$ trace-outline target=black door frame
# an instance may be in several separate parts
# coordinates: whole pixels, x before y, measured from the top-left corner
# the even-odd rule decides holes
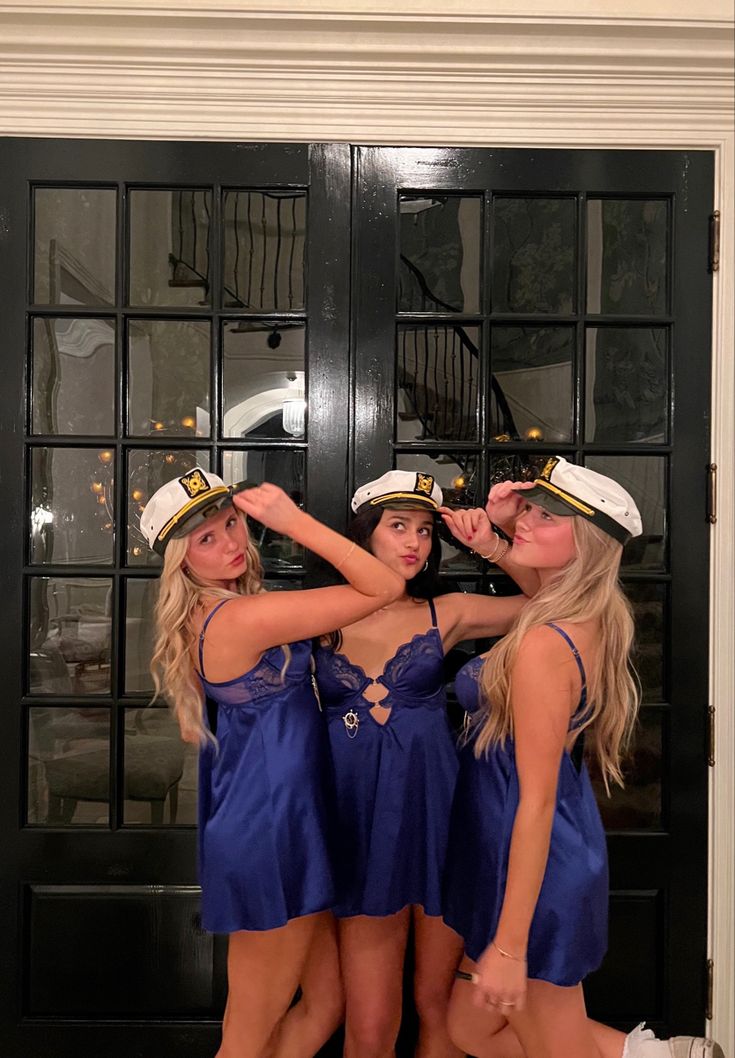
[[[311,299],[309,313],[309,447],[317,471],[309,476],[309,507],[318,517],[342,527],[355,471],[347,453],[361,452],[359,476],[392,466],[393,448],[387,442],[386,400],[392,404],[394,288],[381,288],[376,276],[366,269],[351,311],[351,269],[385,250],[385,229],[376,224],[351,244],[353,184],[356,222],[360,221],[360,190],[372,177],[366,149],[356,149],[353,169],[348,144],[331,144],[225,144],[6,139],[0,142],[5,163],[0,181],[0,268],[4,348],[2,414],[9,417],[0,452],[0,478],[6,488],[6,531],[0,539],[0,581],[4,599],[0,628],[6,647],[7,701],[0,725],[4,745],[29,749],[22,719],[31,700],[20,685],[25,638],[18,635],[18,615],[24,612],[18,569],[24,570],[24,504],[27,494],[23,459],[28,300],[22,262],[26,260],[28,183],[170,186],[212,184],[215,155],[219,184],[241,184],[244,164],[249,186],[267,182],[276,165],[292,170],[299,152],[304,184],[310,188],[309,221],[329,236],[329,254],[310,239],[307,268]],[[191,830],[156,831],[156,841],[136,831],[74,832],[23,826],[23,785],[19,754],[6,760],[5,781],[12,796],[0,799],[0,826],[6,835],[6,865],[15,864],[25,884],[76,884],[91,877],[99,884],[165,885],[175,872],[177,886],[196,884]],[[702,589],[710,542],[704,516],[706,500],[702,453],[709,451],[709,358],[705,366],[672,404],[678,441],[671,472],[692,484],[689,493],[671,492],[672,523],[687,527],[671,537],[671,574],[682,582],[679,601],[689,620],[672,620],[671,653],[677,660],[676,689],[682,701],[701,697],[707,670],[708,596]],[[666,912],[674,922],[684,912],[698,924],[697,935],[671,947],[669,956],[695,967],[696,986],[673,983],[668,997],[673,1023],[691,1024],[702,1012],[707,908],[706,866],[707,834],[691,804],[707,806],[706,695],[699,709],[672,716],[683,751],[680,763],[689,780],[676,787],[671,809],[684,820],[679,849],[670,866],[691,886],[673,894]],[[711,155],[700,152],[533,151],[521,153],[563,166],[569,156],[586,155],[588,189],[610,189],[595,157],[618,154],[621,165],[662,192],[659,163],[663,155],[679,160],[675,228],[689,233],[678,257],[704,266],[677,281],[674,302],[707,305],[707,319],[677,318],[674,356],[683,360],[705,329],[709,340],[710,280],[706,270],[706,223],[712,188]],[[51,1024],[55,1035],[54,1058],[80,1054],[80,1046],[118,1058],[129,1058],[135,1031],[159,1048],[168,1046],[196,1058],[216,1039],[215,1023],[142,1022],[127,1031],[122,1024],[35,1019],[17,1024],[24,998],[13,964],[6,961],[0,971],[0,994],[6,997],[6,1052],[14,1058],[47,1058]],[[25,904],[15,878],[3,872],[0,905],[7,910],[6,946],[21,966],[27,954],[22,932]],[[626,868],[611,878],[613,888],[622,888],[629,868],[637,870],[637,890],[656,889],[656,879],[633,837],[610,837],[613,862],[618,856]],[[401,186],[454,186],[458,173],[471,174],[460,165],[446,171],[434,166],[428,182],[425,169]],[[395,210],[394,188],[374,182],[376,200]],[[710,187],[705,206],[689,192],[702,179]],[[701,575],[686,579],[696,555]],[[471,152],[432,150],[435,155],[463,154],[469,162]],[[122,751],[113,738],[111,753],[119,764]],[[97,872],[101,858],[110,867],[104,878]],[[118,239],[124,236],[122,216],[118,218]],[[346,410],[342,416],[329,415],[332,407]],[[576,186],[567,170],[565,186]],[[391,323],[386,339],[384,312]]]

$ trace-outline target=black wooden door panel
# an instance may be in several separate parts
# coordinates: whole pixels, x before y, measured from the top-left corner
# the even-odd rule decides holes
[[[16,748],[4,772],[2,901],[7,958],[2,968],[2,1053],[25,1058],[104,1053],[109,1056],[150,1053],[200,1056],[215,1051],[225,996],[225,942],[199,927],[196,861],[196,753],[182,745],[166,708],[150,708],[151,612],[157,569],[137,529],[137,514],[158,483],[197,461],[232,480],[263,476],[279,482],[321,519],[340,522],[346,507],[347,416],[334,413],[346,405],[348,390],[350,150],[340,145],[166,144],[5,140],[0,146],[3,371],[0,473],[9,504],[1,543],[6,686],[3,739]],[[271,582],[286,589],[312,575],[311,560],[274,533],[259,540]]]
[[[707,239],[712,196],[712,158],[708,153],[367,148],[356,149],[355,270],[355,482],[371,478],[391,466],[431,468],[451,502],[483,503],[489,485],[509,474],[528,475],[553,452],[619,478],[636,497],[644,517],[644,536],[625,550],[623,579],[638,622],[638,662],[645,702],[626,789],[607,799],[598,783],[611,857],[611,925],[609,957],[587,986],[591,1012],[600,1019],[622,1024],[643,1018],[667,1032],[702,1032],[706,950],[706,759],[708,530],[705,519],[705,469],[708,459],[710,288]],[[444,574],[468,590],[498,590],[503,578],[487,574],[471,557],[445,549]]]

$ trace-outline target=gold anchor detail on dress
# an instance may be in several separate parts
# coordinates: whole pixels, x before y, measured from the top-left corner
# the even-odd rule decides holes
[[[354,710],[350,709],[342,717],[348,737],[351,738],[355,738],[357,734],[360,722],[359,716]]]

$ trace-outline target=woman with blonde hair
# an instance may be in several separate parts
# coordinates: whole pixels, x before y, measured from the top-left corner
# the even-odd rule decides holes
[[[535,569],[542,585],[505,638],[486,655],[473,659],[457,674],[457,698],[476,717],[461,762],[451,821],[443,919],[464,941],[465,955],[459,974],[454,989],[448,1018],[454,1042],[477,1058],[722,1058],[722,1050],[710,1040],[683,1036],[662,1042],[641,1026],[627,1035],[587,1019],[581,981],[601,964],[607,945],[608,874],[605,835],[582,754],[584,738],[607,784],[622,782],[621,759],[629,743],[638,708],[638,685],[630,663],[634,621],[617,579],[624,542],[643,531],[633,498],[612,479],[554,456],[534,484],[517,485],[513,549],[516,563]]]
[[[330,840],[333,788],[327,736],[312,686],[311,638],[341,624],[348,624],[393,601],[403,589],[403,581],[373,556],[298,509],[282,490],[269,483],[236,492],[215,475],[199,468],[166,484],[149,501],[141,517],[141,528],[151,547],[164,557],[156,614],[157,637],[152,665],[156,688],[172,705],[185,739],[200,743],[199,849],[203,928],[229,934],[227,1003],[218,1058],[308,1058],[316,1053],[341,1020],[342,1000],[331,912],[334,896]],[[313,550],[343,574],[349,584],[306,591],[263,592],[260,559],[247,530],[245,515]],[[322,993],[287,1012],[309,958],[317,960],[322,972]]]

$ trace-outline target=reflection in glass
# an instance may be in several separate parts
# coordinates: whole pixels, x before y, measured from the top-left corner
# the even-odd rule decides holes
[[[166,707],[126,709],[125,716],[124,760],[124,821],[126,825],[190,825],[196,823],[197,775],[198,748],[181,740],[178,723]]]
[[[242,320],[224,323],[223,334],[223,391],[224,417],[223,436],[228,437],[303,438],[306,432],[305,351],[305,326],[280,323],[249,323]]]
[[[585,459],[585,465],[616,480],[631,494],[639,509],[643,525],[642,535],[629,541],[623,551],[623,568],[658,570],[665,568],[666,559],[667,525],[666,478],[666,461],[664,457],[648,456],[590,456]]]
[[[30,579],[29,690],[33,694],[73,695],[110,694],[110,657],[112,594],[112,581],[108,578],[35,577]]]
[[[287,449],[225,450],[222,455],[223,467],[222,476],[227,485],[246,480],[255,483],[269,481],[281,487],[300,508],[305,507],[305,452],[301,449]],[[274,532],[251,520],[249,528],[253,541],[258,548],[267,574],[304,566],[304,548],[290,538]]]
[[[36,434],[108,435],[114,433],[115,325],[113,320],[65,317],[33,320],[32,371],[32,430]]]
[[[667,313],[667,271],[668,205],[665,200],[605,200],[588,200],[587,209],[588,254],[587,297],[587,311],[592,313],[642,315],[659,315]]]
[[[140,516],[148,500],[157,489],[168,481],[186,474],[196,465],[205,470],[209,469],[209,453],[205,450],[133,449],[128,452],[127,499],[127,564],[133,566],[160,566],[161,558],[150,549],[139,528]]]
[[[129,390],[128,433],[133,436],[210,436],[210,323],[202,321],[154,321],[135,320],[130,322],[128,339],[129,349]]]
[[[611,786],[611,792],[608,796],[596,766],[590,761],[590,774],[605,828],[609,831],[626,830],[662,830],[662,785],[663,765],[662,710],[643,708],[640,713],[630,758],[623,765],[625,787]]]
[[[494,327],[491,338],[491,358],[494,396],[500,404],[501,396],[509,410],[512,429],[511,438],[551,442],[571,440],[573,422],[574,346],[575,342],[574,329],[570,327]]]
[[[150,663],[153,650],[154,632],[153,614],[157,594],[158,580],[135,578],[129,578],[126,584],[125,609],[125,693],[153,693],[153,683],[150,671]]]
[[[108,708],[56,708],[34,707],[29,710],[28,773],[28,807],[27,820],[29,824],[58,825],[107,826],[109,822],[110,776],[110,714]]]
[[[664,702],[668,697],[663,685],[664,675],[664,644],[666,640],[666,586],[658,583],[634,582],[625,584],[624,588],[633,608],[636,629],[634,663],[641,684],[644,702]]]
[[[116,193],[113,189],[76,188],[37,188],[34,193],[34,278],[33,301],[38,304],[67,305],[113,304],[115,299]]]
[[[225,307],[241,308],[245,311],[297,311],[304,308],[304,264],[306,217],[306,193],[302,191],[268,191],[226,190],[223,197],[225,255],[223,283],[224,289],[223,299]]]
[[[569,314],[575,310],[575,292],[576,202],[571,198],[546,199],[540,198],[496,198],[494,206],[494,256],[492,274],[493,312],[515,312]]]
[[[137,306],[161,305],[170,306],[206,306],[210,300],[210,261],[209,242],[212,192],[200,189],[180,189],[176,190],[131,190],[130,195],[130,281],[129,304]]]
[[[107,458],[109,449],[31,448],[31,468],[30,559],[32,563],[69,564],[110,564],[113,559],[114,527],[114,483],[112,466],[101,461],[100,456]]]
[[[480,328],[446,324],[425,326],[399,326],[397,333],[396,369],[398,393],[396,435],[398,440],[476,440],[478,436],[478,413],[479,355]]]
[[[437,196],[406,196],[399,198],[400,234],[400,260],[398,306],[400,312],[459,312],[470,313],[479,311],[479,300],[482,236],[482,201],[479,197]]]
[[[586,441],[617,443],[631,441],[661,444],[667,441],[668,375],[667,350],[668,332],[662,328],[591,328],[587,331],[586,412]]]
[[[490,455],[489,464],[489,487],[507,480],[520,481],[532,481],[537,478],[552,453],[541,453],[531,452],[517,453],[501,451],[495,451]],[[484,506],[487,498],[483,498],[477,505]]]
[[[444,503],[452,507],[466,507],[483,506],[485,501],[479,490],[479,454],[474,452],[461,453],[451,452],[432,453],[428,454],[399,454],[396,458],[396,468],[432,475],[442,490]],[[442,556],[441,571],[450,573],[478,572],[484,564],[476,555],[460,547],[444,528],[440,527],[442,546]]]

